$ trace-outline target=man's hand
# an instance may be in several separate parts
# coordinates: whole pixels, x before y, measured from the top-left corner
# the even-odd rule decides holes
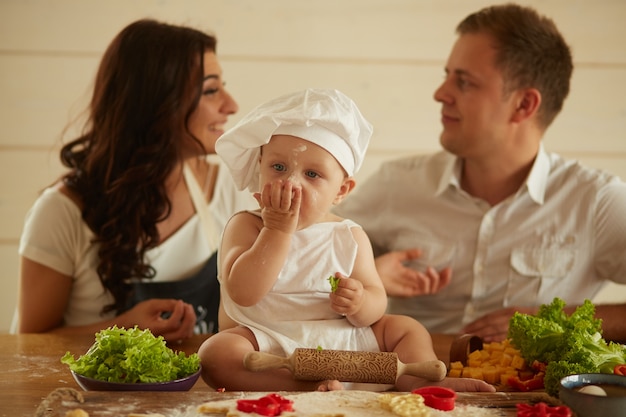
[[[438,272],[430,266],[424,272],[420,272],[405,266],[405,263],[421,256],[421,252],[418,248],[408,249],[408,250],[389,252],[376,258],[376,267],[384,285],[387,295],[401,297],[412,297],[420,295],[433,294],[438,292],[449,284],[451,280],[452,274],[451,268],[445,268]]]
[[[508,334],[509,322],[515,312],[533,315],[537,313],[537,308],[521,307],[511,307],[498,310],[483,316],[469,324],[463,328],[463,333],[472,334],[481,337],[486,342],[497,342],[506,339]]]

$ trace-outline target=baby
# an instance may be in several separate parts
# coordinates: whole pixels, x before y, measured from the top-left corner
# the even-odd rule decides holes
[[[288,357],[299,347],[376,352],[396,352],[403,363],[437,360],[430,335],[420,323],[406,316],[385,315],[387,298],[375,265],[371,245],[365,232],[354,222],[334,215],[330,209],[348,196],[355,186],[354,175],[361,166],[373,129],[352,101],[338,90],[308,89],[280,97],[256,108],[216,142],[216,150],[229,168],[238,186],[252,190],[260,206],[260,210],[235,214],[224,229],[218,265],[223,311],[219,324],[220,332],[206,340],[199,349],[205,382],[213,387],[251,391],[298,391],[343,389],[343,384],[338,381],[298,381],[285,369],[251,372],[244,367],[243,358],[249,352],[260,351]],[[436,384],[469,391],[494,391],[491,386],[481,381],[451,378]],[[425,379],[404,375],[397,379],[395,389],[406,392],[430,383]],[[329,281],[331,274],[338,278],[338,285],[332,291]]]

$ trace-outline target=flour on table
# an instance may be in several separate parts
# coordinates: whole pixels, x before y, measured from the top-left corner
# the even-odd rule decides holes
[[[294,412],[283,412],[280,417],[398,417],[398,415],[381,407],[379,400],[381,393],[366,391],[358,391],[342,390],[344,391],[312,392],[284,395],[283,396],[293,401]],[[237,411],[237,399],[206,402],[197,407],[199,415],[211,415],[231,417],[246,417],[256,415]],[[497,410],[466,405],[457,405],[453,411],[442,411],[429,408],[429,417],[500,417],[504,415]],[[252,399],[262,397],[268,393],[256,393],[248,398]]]

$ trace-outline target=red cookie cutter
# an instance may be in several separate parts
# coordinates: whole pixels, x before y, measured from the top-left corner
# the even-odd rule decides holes
[[[413,394],[417,394],[423,397],[425,405],[429,407],[444,411],[449,411],[454,409],[455,405],[455,400],[457,396],[455,391],[444,387],[433,386],[429,386],[416,389],[412,391]]]

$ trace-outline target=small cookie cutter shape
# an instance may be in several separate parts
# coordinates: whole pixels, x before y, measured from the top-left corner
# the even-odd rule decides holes
[[[449,411],[454,409],[455,405],[455,401],[457,396],[455,391],[444,387],[433,386],[429,386],[416,389],[412,391],[413,394],[417,394],[423,397],[426,406],[444,411]]]

